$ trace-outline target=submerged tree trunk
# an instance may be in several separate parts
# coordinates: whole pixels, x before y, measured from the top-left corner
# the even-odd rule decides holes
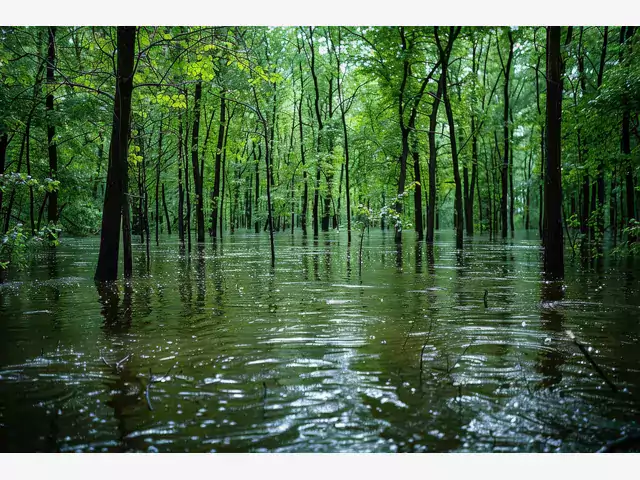
[[[308,174],[306,166],[303,127],[302,107],[304,95],[304,80],[302,70],[302,62],[299,66],[301,90],[300,95],[300,101],[298,107],[298,117],[301,161],[303,172],[303,193],[302,200],[301,219],[300,217],[302,231],[303,235],[307,235],[308,198]],[[298,45],[298,52],[300,52],[300,48]]]
[[[507,197],[508,187],[507,183],[510,165],[509,156],[510,147],[509,146],[510,135],[509,116],[509,82],[514,43],[512,33],[510,27],[508,27],[509,51],[506,66],[504,66],[504,104],[503,127],[503,138],[504,142],[503,153],[503,159],[501,175],[502,192],[501,201],[502,238],[507,238]]]
[[[437,92],[432,103],[432,109],[429,118],[429,130],[428,134],[429,148],[429,162],[428,166],[429,180],[429,186],[427,212],[427,225],[426,242],[431,245],[434,240],[434,235],[436,212],[436,208],[437,186],[436,182],[437,160],[437,147],[435,138],[437,123],[437,117],[442,91],[442,85],[445,78],[441,75],[438,85]]]
[[[625,223],[628,227],[634,218],[635,220],[635,203],[634,166],[631,157],[630,134],[630,124],[631,108],[627,93],[624,93],[622,98],[623,106],[621,140],[621,146],[622,152],[626,166],[625,173],[626,213]],[[624,46],[622,55],[626,64],[629,60],[631,45],[631,38],[634,32],[634,26],[627,26],[624,32],[624,38],[621,30],[621,42]],[[629,241],[632,242],[636,241],[635,235],[629,233]]]
[[[451,147],[451,153],[455,187],[454,212],[454,224],[456,231],[456,248],[460,250],[463,248],[463,236],[464,224],[463,219],[462,188],[459,170],[458,158],[458,154],[453,113],[450,100],[448,94],[448,63],[454,40],[460,32],[461,27],[450,27],[447,46],[443,50],[438,33],[438,27],[435,27],[435,32],[436,40],[440,54],[442,73],[442,97],[446,112],[449,126],[449,131]]]
[[[135,39],[136,35],[136,27],[122,26],[117,28],[117,58],[116,91],[114,102],[109,168],[103,210],[100,247],[96,272],[94,278],[98,281],[112,281],[117,279],[120,229],[122,219],[125,224],[123,228],[123,244],[125,252],[124,266],[125,278],[130,278],[132,271],[132,261],[130,256],[131,242],[128,220],[129,220],[127,183],[129,134],[131,114],[131,101],[133,85]]]
[[[155,235],[156,245],[159,245],[159,229],[161,221],[160,217],[159,206],[160,180],[160,172],[162,153],[162,141],[163,137],[162,126],[162,119],[161,119],[159,128],[158,149],[158,157],[156,163],[156,170],[155,193]]]
[[[58,162],[57,145],[55,141],[55,129],[52,117],[54,109],[54,96],[52,91],[55,80],[54,74],[55,64],[55,40],[56,26],[49,27],[47,66],[47,86],[48,90],[46,100],[48,153],[49,161],[49,177],[53,180],[57,179]],[[58,219],[58,191],[55,189],[48,193],[48,205],[47,218],[50,223],[57,223]]]
[[[598,163],[597,184],[598,210],[598,228],[601,240],[604,234],[605,191],[604,168],[604,163],[601,158]],[[604,36],[597,79],[597,87],[599,91],[602,84],[606,59],[608,40],[608,26],[605,26],[603,36]]]
[[[547,111],[547,165],[545,179],[545,215],[546,221],[544,259],[545,273],[552,278],[564,278],[564,241],[562,227],[562,213],[561,140],[562,86],[562,62],[560,50],[561,27],[547,27],[547,97],[546,101]]]
[[[0,132],[0,175],[4,175],[6,166],[6,152],[8,147],[9,141],[7,132]],[[3,192],[0,188],[0,212],[2,212],[3,196]]]
[[[197,235],[197,242],[204,242],[205,237],[204,216],[203,181],[198,159],[199,149],[198,145],[199,141],[200,110],[202,91],[202,81],[200,80],[195,84],[194,105],[194,116],[192,132],[192,138],[191,153],[193,176],[194,186],[194,190],[196,198],[196,213]]]
[[[226,100],[224,95],[221,95],[220,100],[220,119],[215,157],[214,174],[214,181],[213,190],[211,196],[211,204],[212,208],[211,219],[211,235],[213,238],[217,238],[220,194],[221,172],[221,166],[226,126]]]
[[[171,235],[171,224],[167,206],[165,192],[164,183],[162,183],[162,200],[165,217],[166,220],[167,230],[168,235]]]

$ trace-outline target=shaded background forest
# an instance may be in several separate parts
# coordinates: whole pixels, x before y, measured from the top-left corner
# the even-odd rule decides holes
[[[117,255],[122,217],[126,274],[130,238],[159,243],[161,233],[176,235],[187,244],[244,229],[281,232],[300,229],[309,235],[340,228],[349,231],[371,225],[395,229],[399,241],[405,228],[415,228],[419,240],[433,241],[433,230],[456,227],[459,249],[463,234],[488,233],[491,238],[506,237],[516,229],[545,230],[544,212],[548,130],[547,115],[548,27],[2,27],[0,54],[0,172],[0,228],[9,235],[52,237],[58,224],[66,236],[103,233],[99,278],[116,278],[118,267],[105,257]],[[558,30],[562,92],[562,225],[572,249],[580,244],[593,256],[600,255],[605,234],[624,244],[636,237],[638,115],[640,71],[635,27],[563,27]]]

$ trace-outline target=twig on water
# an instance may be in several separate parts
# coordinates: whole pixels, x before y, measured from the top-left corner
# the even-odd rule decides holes
[[[421,349],[420,356],[419,368],[420,376],[420,385],[422,381],[423,369],[423,360],[424,352],[429,341],[431,332],[432,330],[433,322],[433,318],[430,322],[429,328],[426,339]]]
[[[597,451],[596,453],[607,453],[626,452],[633,448],[637,448],[640,447],[640,434],[629,434],[609,443]]]
[[[484,307],[487,308],[488,308],[488,290],[486,289],[485,288],[483,300],[484,302]]]
[[[171,366],[163,376],[158,377],[154,378],[151,368],[149,368],[149,381],[146,386],[145,395],[148,407],[150,411],[154,410],[151,403],[149,391],[151,386],[155,383],[167,377],[171,370],[178,364],[176,363]]]
[[[117,372],[119,372],[123,364],[131,358],[132,354],[130,353],[128,354],[123,358],[117,362],[113,364],[111,364],[107,362],[103,355],[101,350],[100,356],[100,360],[107,366],[111,368]]]
[[[597,364],[589,354],[586,348],[582,344],[578,342],[575,336],[571,330],[567,330],[567,335],[580,350],[587,359],[592,365],[596,371],[605,382],[614,392],[618,392],[618,388],[616,386],[607,376],[604,372]]]
[[[447,374],[450,374],[453,369],[458,365],[461,359],[462,359],[469,348],[474,342],[475,341],[471,341],[465,348],[462,353],[449,369],[448,357],[449,358],[447,355]]]

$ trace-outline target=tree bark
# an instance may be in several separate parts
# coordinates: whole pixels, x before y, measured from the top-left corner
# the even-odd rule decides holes
[[[442,86],[442,97],[446,112],[449,126],[449,131],[451,147],[451,153],[455,187],[454,214],[454,223],[456,231],[456,248],[461,251],[463,247],[463,236],[464,224],[463,219],[462,188],[459,170],[457,144],[455,130],[455,124],[450,100],[448,94],[447,80],[448,70],[448,63],[454,40],[460,32],[461,27],[450,27],[447,46],[443,50],[438,33],[438,27],[435,27],[435,35],[440,55],[443,81]]]
[[[429,130],[428,134],[429,148],[429,163],[428,167],[429,179],[429,187],[427,211],[427,227],[426,242],[431,245],[434,240],[434,235],[436,212],[436,208],[437,186],[436,182],[437,162],[437,147],[435,137],[435,130],[437,126],[437,116],[442,94],[442,86],[445,79],[441,74],[438,84],[437,92],[432,103],[432,109],[429,118]]]
[[[120,227],[123,219],[123,246],[125,251],[124,266],[125,279],[132,276],[132,260],[130,254],[131,242],[129,222],[128,181],[128,149],[131,114],[131,102],[133,83],[136,27],[122,26],[117,28],[117,56],[116,93],[114,101],[112,132],[110,150],[110,161],[103,210],[100,248],[95,276],[95,281],[112,281],[117,280]]]
[[[162,183],[162,200],[165,217],[166,221],[167,229],[167,234],[171,236],[171,224],[167,206],[165,192],[164,183]]]
[[[197,235],[197,242],[204,242],[205,237],[204,216],[203,180],[198,159],[199,149],[198,145],[199,141],[200,112],[201,108],[202,86],[202,81],[199,79],[195,86],[194,101],[194,115],[192,131],[191,157],[193,174],[194,190],[196,198],[196,213]]]
[[[55,40],[56,27],[51,25],[48,29],[48,45],[47,68],[47,84],[48,92],[46,98],[47,126],[48,155],[49,159],[49,177],[54,180],[57,178],[58,162],[57,145],[55,141],[55,129],[52,117],[54,109],[54,104],[53,85],[55,81],[54,72],[56,59]],[[58,190],[53,190],[48,193],[48,205],[47,218],[50,223],[57,223],[58,219]]]
[[[502,238],[507,238],[507,198],[508,184],[507,186],[509,167],[509,141],[510,137],[509,133],[510,129],[509,122],[509,84],[511,65],[513,54],[513,47],[514,45],[512,33],[510,27],[508,27],[509,51],[506,66],[503,66],[504,70],[504,104],[503,127],[503,137],[504,141],[503,154],[503,159],[501,174],[502,185],[501,208]]]
[[[562,212],[561,143],[562,84],[562,62],[560,47],[561,27],[547,27],[547,97],[546,101],[547,111],[547,166],[545,180],[545,213],[546,221],[544,257],[545,273],[551,278],[560,279],[564,277],[564,241],[562,227]]]
[[[301,227],[303,235],[307,235],[308,198],[308,174],[306,166],[303,126],[302,110],[304,94],[304,81],[302,67],[302,62],[299,63],[300,83],[300,99],[298,107],[298,115],[301,161],[303,172],[303,190],[301,216]],[[301,47],[298,43],[298,53],[300,53]]]

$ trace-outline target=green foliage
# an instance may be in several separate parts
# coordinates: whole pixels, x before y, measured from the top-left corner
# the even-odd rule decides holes
[[[46,225],[40,230],[29,236],[25,231],[22,224],[18,223],[2,237],[0,247],[0,268],[4,270],[12,266],[17,270],[25,268],[30,258],[43,248],[49,246],[54,247],[59,245],[58,236],[61,230],[59,225],[50,224]]]

